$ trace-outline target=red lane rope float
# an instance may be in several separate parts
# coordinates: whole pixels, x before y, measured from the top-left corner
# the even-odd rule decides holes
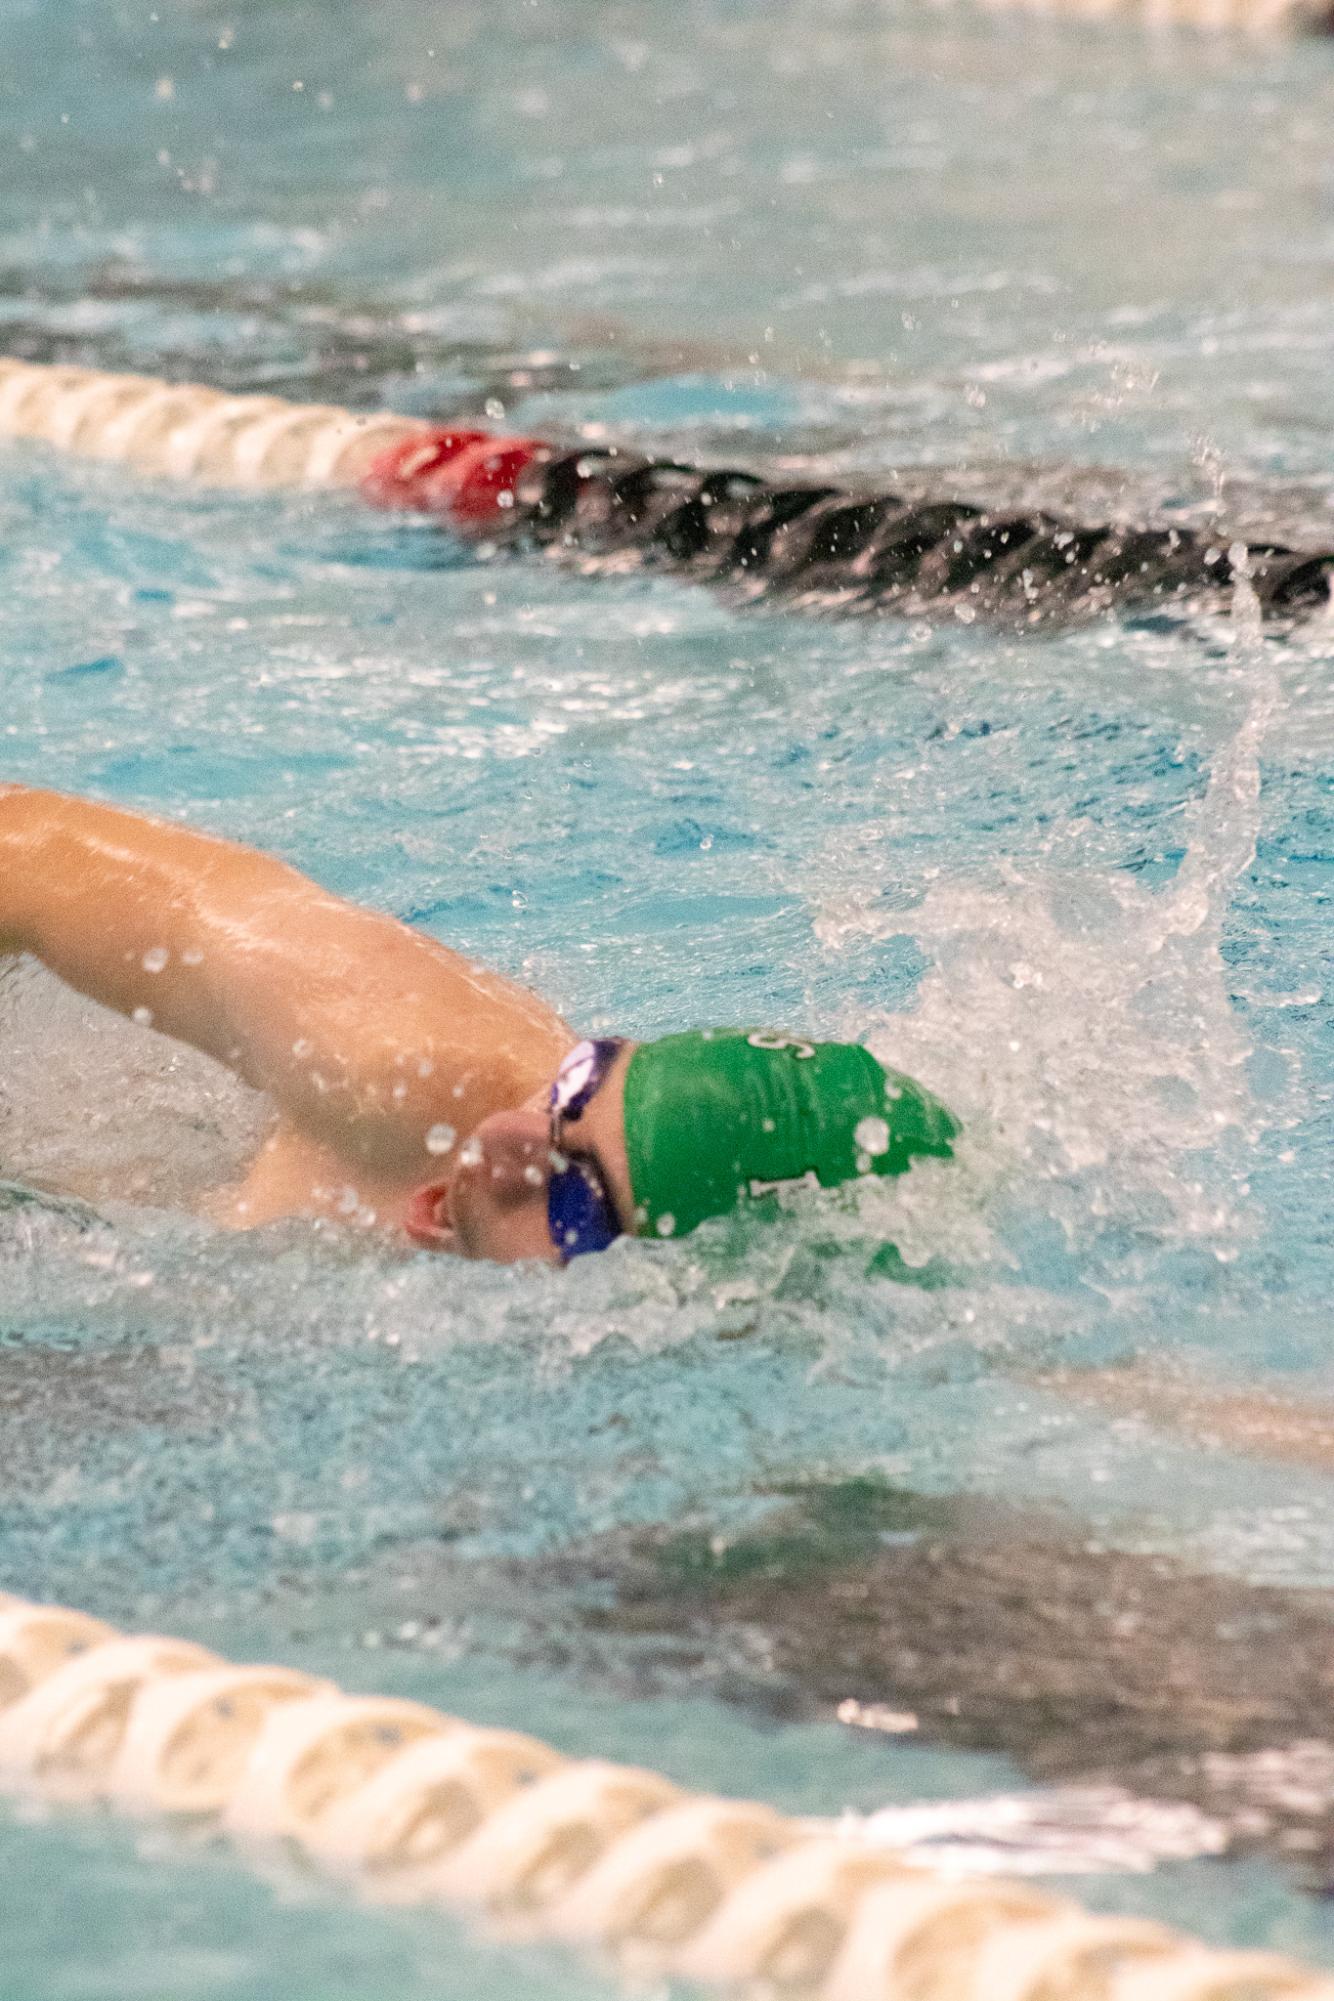
[[[376,505],[442,514],[464,529],[482,530],[503,519],[506,510],[513,507],[516,481],[539,453],[550,453],[551,447],[538,440],[497,438],[477,430],[442,430],[398,442],[376,458],[361,483],[362,494]]]
[[[1185,612],[1219,608],[1244,575],[1269,619],[1289,619],[1329,605],[1334,553],[1271,543],[1228,546],[1190,527],[1127,527],[1062,519],[1044,511],[997,513],[956,498],[922,500],[815,484],[781,486],[741,469],[707,469],[618,451],[566,448],[539,440],[444,429],[397,442],[375,458],[360,487],[371,502],[438,514],[465,535],[595,560],[616,556],[722,584],[746,598],[775,595],[848,616],[876,611],[986,618],[1025,625],[1170,606]]]

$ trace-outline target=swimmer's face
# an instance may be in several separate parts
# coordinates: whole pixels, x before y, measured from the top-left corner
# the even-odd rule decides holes
[[[496,1263],[529,1260],[559,1263],[548,1222],[548,1187],[553,1168],[548,1086],[516,1109],[495,1113],[482,1122],[464,1145],[450,1175],[417,1191],[409,1205],[404,1224],[414,1243]],[[561,1125],[560,1153],[570,1160],[585,1159],[595,1167],[612,1198],[622,1229],[632,1231],[634,1207],[623,1128],[624,1082],[633,1045],[626,1044],[582,1115]]]

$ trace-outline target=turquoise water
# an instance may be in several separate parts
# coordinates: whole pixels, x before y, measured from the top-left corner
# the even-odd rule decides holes
[[[563,1275],[434,1263],[299,1226],[225,1239],[167,1206],[243,1153],[258,1109],[205,1067],[69,1003],[29,968],[0,974],[0,1170],[80,1190],[90,1209],[6,1199],[0,1210],[0,1583],[247,1654],[273,1655],[814,1813],[1014,1792],[1032,1773],[1012,1748],[881,1739],[812,1709],[740,1698],[588,1617],[632,1531],[762,1534],[784,1490],[852,1482],[1039,1510],[1072,1542],[1163,1555],[1244,1583],[1328,1591],[1334,1488],[1320,1451],[1226,1439],[1193,1390],[1170,1405],[1132,1373],[1153,1364],[1320,1412],[1330,1394],[1331,642],[1322,626],[1260,644],[1241,613],[1192,632],[1113,624],[1021,643],[977,627],[835,623],[729,608],[675,583],[479,561],[427,527],[376,520],[350,501],[250,500],[163,489],[17,446],[0,456],[0,721],[4,773],[176,813],[257,843],[541,987],[583,1028],[767,1019],[862,1036],[942,1090],[970,1127],[963,1165],[751,1237],[720,1226],[679,1247],[629,1246]],[[491,406],[494,419],[861,476],[914,465],[1092,506],[1121,493],[1329,540],[1330,52],[998,23],[861,5],[213,6],[3,5],[0,334],[10,349],[430,412]],[[0,1823],[15,2001],[125,1997],[595,1996],[595,1975],[465,1946],[445,1922],[365,1912],[153,1834],[11,1816]],[[1269,1849],[1078,1880],[1091,1900],[1334,1960],[1328,1917]],[[933,1284],[870,1268],[887,1239]],[[1123,1387],[1111,1412],[1080,1392],[1112,1364]]]

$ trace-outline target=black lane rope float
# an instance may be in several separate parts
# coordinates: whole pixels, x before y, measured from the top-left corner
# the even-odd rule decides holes
[[[707,582],[729,585],[746,599],[780,595],[831,613],[948,613],[1035,624],[1176,604],[1185,609],[1214,606],[1231,590],[1244,566],[1264,615],[1275,619],[1299,616],[1330,603],[1334,551],[1302,551],[1275,542],[1232,548],[1192,527],[1131,527],[1068,520],[1044,511],[995,511],[959,498],[923,499],[816,484],[779,484],[738,469],[707,469],[614,451],[548,450],[535,455],[514,481],[512,505],[488,530],[492,538],[603,559],[626,555]]]
[[[1301,549],[1275,542],[1235,543],[1191,526],[1130,526],[1067,519],[1044,510],[991,509],[957,497],[918,498],[827,483],[774,481],[742,469],[700,467],[628,452],[432,425],[388,413],[367,416],[260,395],[236,396],[203,387],[0,359],[0,435],[40,438],[70,450],[132,463],[146,470],[234,485],[356,488],[371,505],[430,513],[476,544],[541,551],[588,566],[657,568],[724,588],[742,601],[766,598],[846,616],[880,612],[990,620],[1030,627],[1170,609],[1181,615],[1223,608],[1244,573],[1267,620],[1286,622],[1330,604],[1334,549]]]

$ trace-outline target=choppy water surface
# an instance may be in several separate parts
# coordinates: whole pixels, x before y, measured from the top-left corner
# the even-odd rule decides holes
[[[255,842],[544,988],[578,1025],[647,1034],[695,1020],[774,1020],[859,1036],[942,1091],[969,1130],[961,1161],[754,1234],[719,1224],[681,1247],[630,1245],[564,1275],[449,1265],[297,1226],[226,1239],[164,1205],[243,1153],[259,1108],[199,1063],[68,1001],[28,967],[1,974],[0,1268],[0,1581],[245,1653],[266,1652],[818,1814],[1082,1786],[963,1817],[956,1838],[1024,1865],[1084,1868],[1083,1895],[1334,1960],[1323,1911],[1296,1887],[1323,1879],[1334,1715],[1317,1657],[1331,1578],[1330,1135],[1331,647],[1326,626],[1260,642],[1244,605],[1205,630],[1110,624],[1034,642],[980,629],[736,613],[683,585],[491,563],[354,506],[182,495],[13,447],[0,458],[0,676],[5,772],[179,814]],[[46,8],[3,0],[0,323],[11,348],[420,410],[460,410],[854,475],[925,463],[1099,505],[1112,495],[1329,536],[1330,53],[1011,25],[853,5],[195,6]],[[335,1910],[309,1885],[260,1888],[213,1856],[93,1823],[0,1824],[23,1997],[261,1995],[305,1997],[593,1995],[592,1975],[463,1950],[443,1924]],[[1055,1630],[1129,1697],[1154,1677],[1154,1621],[1120,1626],[1079,1595],[1093,1541],[1107,1592],[1153,1608],[1183,1675],[1154,1742],[1205,1775],[1155,1817],[1088,1793],[1158,1770],[1132,1735],[1097,1741],[1075,1694],[1061,1760],[1038,1724]],[[933,1551],[924,1616],[940,1655],[871,1665],[827,1622],[820,1580],[857,1579],[889,1609],[917,1553]],[[947,1728],[931,1660],[959,1658],[971,1605],[1039,1675],[1034,1712],[998,1712],[980,1670]],[[1191,1702],[1217,1629],[1256,1696],[1245,1727]],[[1304,1667],[1300,1762],[1291,1703],[1260,1699],[1266,1660]],[[1263,1795],[1270,1820],[1230,1861],[1216,1856]],[[38,1180],[83,1200],[28,1200]]]

